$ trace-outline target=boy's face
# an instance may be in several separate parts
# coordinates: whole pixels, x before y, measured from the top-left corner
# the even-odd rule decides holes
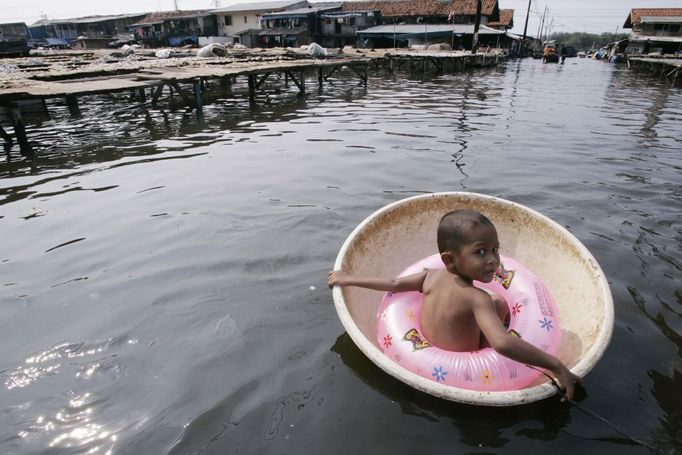
[[[456,252],[451,252],[452,258],[452,265],[453,271],[461,277],[487,283],[492,280],[499,266],[500,261],[498,249],[499,243],[496,230],[493,226],[485,225],[474,227],[469,234],[469,240]]]

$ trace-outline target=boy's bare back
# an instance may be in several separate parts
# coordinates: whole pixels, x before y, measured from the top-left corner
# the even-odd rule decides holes
[[[451,351],[472,351],[480,349],[481,337],[481,330],[476,322],[473,309],[475,302],[479,302],[483,299],[492,300],[486,292],[475,287],[470,283],[445,270],[429,270],[423,284],[423,303],[421,319],[421,326],[424,337],[430,342],[440,348]]]

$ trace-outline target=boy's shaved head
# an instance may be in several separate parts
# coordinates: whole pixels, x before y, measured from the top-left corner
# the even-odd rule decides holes
[[[466,244],[469,240],[472,232],[476,227],[485,226],[494,227],[493,223],[486,217],[480,213],[472,210],[463,209],[452,211],[444,215],[440,220],[437,231],[437,241],[439,252],[442,253],[446,251],[458,252],[462,245]]]

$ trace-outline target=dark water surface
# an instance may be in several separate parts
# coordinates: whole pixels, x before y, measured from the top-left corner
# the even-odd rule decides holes
[[[348,74],[320,93],[310,88],[305,100],[273,89],[250,110],[243,87],[206,107],[204,124],[183,110],[132,108],[120,97],[98,97],[82,103],[83,117],[70,120],[64,106],[50,105],[53,117],[29,128],[40,158],[23,161],[15,149],[0,167],[0,327],[0,453],[250,454],[255,453],[531,453],[650,454],[601,422],[553,398],[516,408],[481,408],[442,401],[413,390],[383,373],[364,357],[345,334],[334,309],[325,278],[344,239],[363,218],[387,203],[422,192],[465,190],[499,196],[532,207],[564,225],[592,251],[609,277],[616,307],[616,326],[610,349],[585,380],[588,396],[581,404],[666,453],[682,453],[682,89],[601,61],[569,59],[565,66],[513,61],[497,69],[442,76],[423,82],[375,74],[364,89]]]

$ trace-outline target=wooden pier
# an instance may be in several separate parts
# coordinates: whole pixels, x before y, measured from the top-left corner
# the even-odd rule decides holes
[[[682,71],[682,59],[662,58],[654,58],[628,57],[628,67],[638,71],[645,71],[671,81],[673,85],[682,83],[682,76],[678,77]]]
[[[165,92],[171,98],[180,99],[186,108],[195,110],[197,116],[201,118],[205,92],[209,81],[219,81],[220,86],[230,88],[238,77],[247,79],[249,103],[255,103],[257,92],[263,89],[264,83],[274,75],[288,87],[290,82],[295,85],[300,95],[306,94],[306,77],[312,74],[316,77],[319,89],[341,68],[349,68],[359,79],[359,83],[367,85],[369,66],[391,72],[402,71],[424,75],[431,72],[461,71],[467,68],[497,65],[504,57],[497,54],[471,54],[451,52],[428,52],[410,51],[396,52],[376,51],[359,51],[331,56],[326,59],[313,59],[302,53],[289,50],[261,51],[230,58],[201,59],[191,56],[166,60],[145,58],[134,64],[121,60],[108,64],[89,56],[96,64],[89,63],[72,56],[56,70],[51,60],[59,62],[58,58],[42,59],[32,63],[17,64],[18,74],[0,78],[0,105],[6,108],[13,132],[22,154],[28,155],[32,153],[21,112],[21,104],[33,99],[45,107],[45,99],[62,98],[72,116],[80,115],[79,98],[91,95],[129,91],[136,102],[157,104]],[[13,139],[0,125],[0,135],[9,150]]]
[[[420,73],[424,74],[433,71],[440,73],[449,71],[452,72],[464,71],[468,68],[479,68],[496,66],[507,58],[501,54],[494,53],[466,54],[459,54],[445,51],[430,52],[426,51],[417,53],[413,52],[387,52],[383,56],[374,58],[373,61],[381,63],[391,72],[404,70],[410,73]]]

